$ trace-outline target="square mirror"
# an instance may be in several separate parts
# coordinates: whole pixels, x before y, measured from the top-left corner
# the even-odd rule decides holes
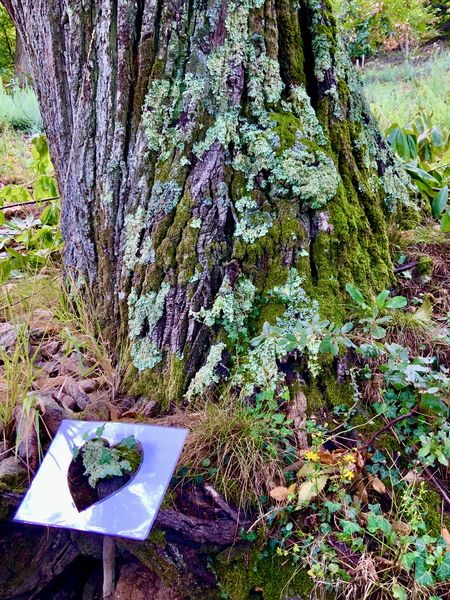
[[[175,469],[188,432],[184,429],[141,424],[88,422],[64,420],[58,431],[14,518],[14,521],[66,528],[140,540],[147,538]],[[136,471],[122,487],[82,510],[78,510],[69,484],[68,473],[74,458],[74,451],[83,447],[87,437],[92,437],[97,428],[102,429],[101,437],[112,447],[130,436],[134,436],[141,454],[141,462]]]

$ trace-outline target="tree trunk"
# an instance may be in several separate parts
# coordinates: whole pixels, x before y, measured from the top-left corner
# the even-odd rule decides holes
[[[16,29],[14,65],[15,77],[18,82],[20,86],[24,86],[31,81],[31,69],[27,54],[26,48],[23,43],[20,35]]]
[[[387,235],[387,217],[408,194],[402,174],[371,117],[352,66],[341,45],[328,0],[137,0],[70,1],[42,0],[4,0],[28,49],[38,96],[63,199],[62,226],[66,272],[94,298],[99,321],[118,346],[130,341],[130,378],[136,391],[143,391],[166,406],[227,375],[227,368],[217,373],[217,364],[227,365],[227,355],[244,324],[256,333],[264,321],[274,322],[273,306],[262,301],[275,288],[300,275],[304,291],[317,302],[322,316],[340,321],[344,283],[352,281],[362,288],[384,288],[393,282]],[[217,299],[233,311],[231,321],[226,319],[226,310]],[[252,311],[256,303],[262,305],[257,318]]]

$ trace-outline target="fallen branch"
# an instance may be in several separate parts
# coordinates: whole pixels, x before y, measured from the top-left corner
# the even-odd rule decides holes
[[[165,530],[170,530],[178,534],[183,539],[180,541],[193,542],[201,544],[206,543],[219,546],[228,546],[239,540],[239,531],[241,527],[248,527],[249,523],[245,521],[239,522],[226,518],[221,518],[213,517],[210,519],[194,517],[180,512],[174,509],[161,509],[156,518],[156,525]],[[0,493],[0,504],[5,503],[13,509],[19,505],[23,498],[23,494],[19,494],[6,492]]]
[[[410,412],[404,415],[402,415],[391,421],[374,433],[367,443],[365,443],[361,449],[366,449],[373,444],[373,443],[381,434],[395,426],[396,424],[413,416],[417,412],[419,408],[419,404],[416,404]]]
[[[224,546],[230,545],[239,539],[239,530],[238,523],[229,519],[202,519],[184,514],[172,509],[162,509],[158,514],[156,520],[157,525],[164,529],[173,530],[187,540],[201,544],[208,543],[215,545]],[[245,527],[245,523],[241,523],[242,527]]]
[[[38,204],[48,202],[55,200],[60,199],[60,196],[53,196],[55,197],[51,197],[42,199],[16,203],[12,204],[8,204],[1,207],[2,211],[3,210],[24,206]]]
[[[239,521],[238,513],[234,509],[230,507],[224,499],[211,484],[205,484],[204,487],[205,491],[222,510],[231,517],[231,519],[237,522]]]
[[[406,263],[395,268],[394,268],[393,272],[395,273],[399,273],[400,272],[405,271],[418,265],[418,261],[411,261],[413,262]]]

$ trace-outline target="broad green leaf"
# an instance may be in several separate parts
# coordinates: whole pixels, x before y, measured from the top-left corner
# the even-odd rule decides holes
[[[438,566],[436,570],[436,577],[441,581],[446,581],[450,580],[450,554],[447,550],[444,554],[442,562]]]
[[[426,171],[410,163],[404,166],[406,169],[414,179],[418,179],[424,182],[431,183],[429,184],[433,185],[439,184],[435,177]]]
[[[449,189],[447,185],[439,190],[434,198],[432,205],[432,210],[434,218],[439,218],[444,211],[448,203]]]
[[[95,436],[99,438],[103,435],[106,425],[104,424],[96,429],[94,433],[95,433]]]
[[[51,162],[49,153],[47,140],[44,134],[42,134],[33,138],[31,146],[31,150],[34,161],[33,168],[38,175],[46,175],[47,171],[51,166]]]
[[[424,586],[429,586],[435,584],[435,579],[432,574],[430,570],[428,570],[425,560],[422,556],[417,556],[415,563],[415,578],[417,583]]]
[[[341,518],[340,523],[343,529],[343,533],[348,534],[359,533],[361,532],[361,528],[357,523],[347,520],[342,519]]]
[[[135,435],[131,435],[121,440],[120,445],[125,447],[129,449],[134,449],[137,445]]]
[[[407,138],[405,134],[402,129],[398,129],[396,138],[395,143],[395,148],[399,155],[405,160],[409,160],[409,148]]]
[[[385,305],[390,293],[388,290],[384,290],[377,296],[376,300],[376,304],[377,308],[381,310]]]
[[[381,339],[386,335],[386,331],[383,327],[376,325],[372,330],[372,336],[376,339]]]
[[[354,301],[356,303],[363,308],[368,308],[368,307],[365,301],[364,297],[359,289],[347,282],[346,286],[346,290]]]
[[[350,332],[353,328],[353,324],[352,322],[348,322],[346,323],[345,323],[341,330],[342,334],[346,334]]]
[[[333,339],[331,337],[327,336],[322,341],[320,345],[320,352],[324,354],[330,354],[334,357],[338,355],[339,353],[339,346],[337,342]]]
[[[410,551],[412,552],[408,552],[403,556],[402,563],[406,570],[408,571],[410,570],[419,554],[417,551]]]
[[[5,185],[0,191],[0,205],[7,204],[27,202],[31,202],[33,199],[29,191],[25,186],[19,185]]]
[[[401,296],[396,296],[392,298],[386,303],[386,307],[392,309],[397,309],[404,308],[407,304],[407,300],[405,297]]]
[[[370,533],[375,533],[378,531],[382,531],[387,536],[392,530],[392,526],[390,522],[386,518],[381,515],[376,515],[372,512],[368,514],[367,528]]]
[[[393,598],[397,600],[407,600],[408,598],[407,592],[404,587],[397,583],[392,584],[392,590]]]
[[[417,140],[416,140],[415,136],[409,135],[408,136],[408,143],[409,151],[410,155],[413,160],[417,158],[418,154]]]
[[[431,140],[435,148],[438,148],[442,143],[443,139],[442,134],[439,128],[440,127],[434,126],[431,131]]]
[[[47,199],[52,198],[56,198],[58,194],[57,186],[55,178],[45,175],[40,175],[37,179],[33,191],[34,199],[38,201]]]
[[[324,505],[330,513],[334,513],[342,509],[342,503],[338,502],[335,502],[327,500],[328,501],[325,501]]]

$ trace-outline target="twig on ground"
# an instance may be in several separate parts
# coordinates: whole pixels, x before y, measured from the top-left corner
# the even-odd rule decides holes
[[[235,521],[238,522],[239,520],[238,513],[234,509],[230,507],[224,499],[211,484],[205,484],[204,487],[205,492],[210,496],[217,505]]]
[[[395,426],[398,423],[404,420],[413,416],[417,412],[419,408],[419,404],[416,404],[408,414],[402,415],[391,421],[374,433],[367,443],[362,446],[362,449],[367,448],[373,444],[373,443],[381,434]]]

